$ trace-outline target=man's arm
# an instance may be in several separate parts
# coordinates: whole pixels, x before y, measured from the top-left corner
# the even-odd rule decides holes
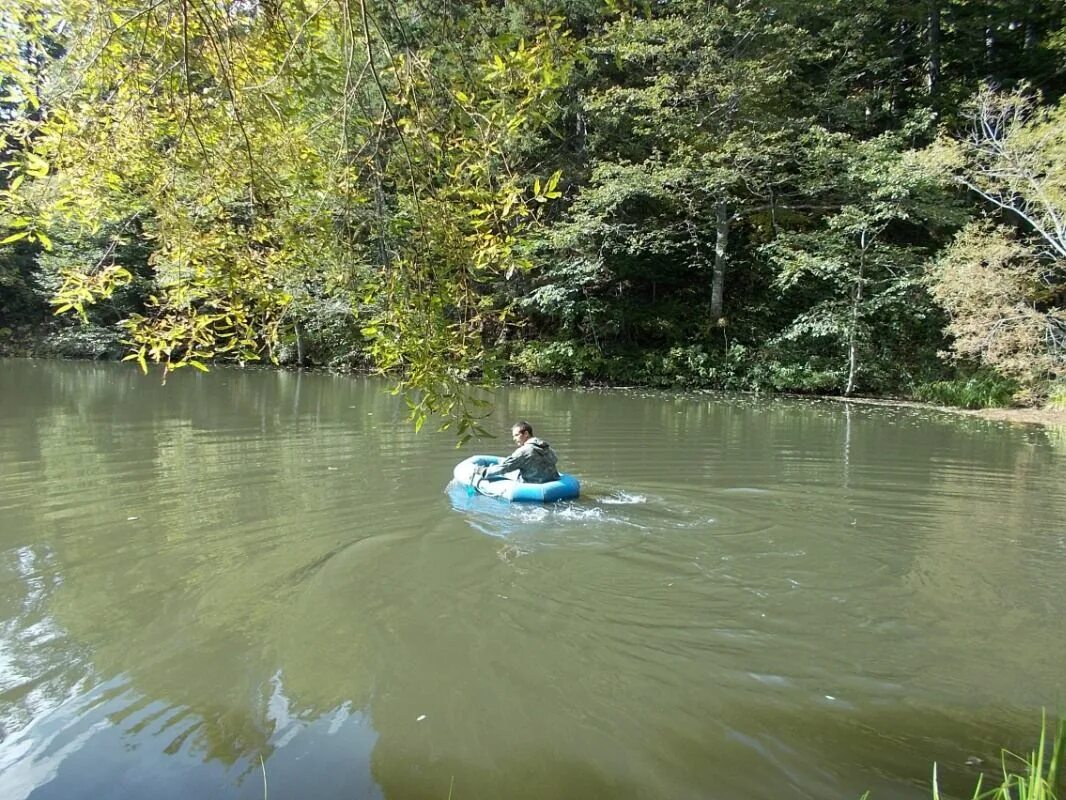
[[[489,466],[485,471],[485,476],[501,475],[519,469],[529,457],[526,445],[514,451],[513,453],[502,461],[495,465]]]

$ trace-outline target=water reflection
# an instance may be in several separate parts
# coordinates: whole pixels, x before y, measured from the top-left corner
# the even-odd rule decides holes
[[[30,797],[106,796],[120,798],[218,796],[222,787],[232,787],[225,796],[252,798],[264,797],[264,779],[272,792],[285,796],[355,796],[370,799],[384,797],[371,774],[370,758],[377,736],[365,714],[343,706],[309,721],[293,715],[279,675],[272,681],[273,693],[263,707],[261,703],[253,741],[228,741],[233,729],[196,715],[195,711],[141,695],[124,675],[72,694],[0,744],[0,770],[7,800],[23,800]],[[316,792],[306,792],[308,774],[316,775]]]
[[[1055,706],[1066,644],[1048,636],[1066,610],[1053,578],[1065,566],[1061,442],[1042,432],[913,412],[822,403],[654,394],[510,390],[499,394],[498,430],[530,417],[583,482],[583,498],[551,507],[510,505],[445,486],[458,454],[448,436],[412,435],[400,405],[372,382],[325,376],[223,371],[176,376],[166,388],[114,365],[1,362],[0,372],[0,789],[5,797],[262,796],[261,757],[273,797],[455,797],[854,796],[926,797],[931,761],[960,794],[975,777],[965,758],[1025,744],[1044,705]]]

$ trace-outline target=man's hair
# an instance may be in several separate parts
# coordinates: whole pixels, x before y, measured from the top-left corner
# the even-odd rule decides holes
[[[533,427],[526,421],[522,420],[517,422],[512,426],[512,430],[516,429],[521,433],[526,433],[532,436],[533,432]]]

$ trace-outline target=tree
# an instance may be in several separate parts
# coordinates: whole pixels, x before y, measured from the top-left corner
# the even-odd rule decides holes
[[[986,89],[978,95],[970,109],[970,128],[967,136],[941,141],[933,151],[949,176],[984,200],[989,214],[1003,221],[998,225],[987,219],[974,222],[964,230],[940,260],[933,276],[933,292],[951,315],[949,330],[955,337],[953,348],[957,354],[976,358],[1033,388],[1066,375],[1066,100],[1051,108],[1040,108],[1031,94],[1023,90],[1003,94]]]
[[[474,399],[510,363],[539,348],[572,373],[665,383],[688,368],[686,380],[728,385],[899,390],[941,344],[940,314],[915,276],[916,265],[952,233],[945,204],[900,172],[937,133],[959,125],[959,101],[989,77],[1010,88],[1028,77],[1052,103],[1064,92],[1062,10],[1051,0],[877,0],[869,3],[731,0],[669,2],[550,0],[428,4],[415,0],[340,0],[336,3],[155,0],[123,5],[113,0],[12,0],[0,12],[0,109],[5,153],[0,165],[0,271],[3,307],[38,316],[27,292],[41,283],[58,286],[55,308],[105,321],[131,343],[131,358],[169,370],[226,359],[369,363],[389,373],[408,394],[416,424],[438,413],[469,434],[483,410]],[[989,187],[989,199],[1010,203],[1024,191]],[[89,305],[103,299],[112,309],[90,315]]]
[[[903,150],[897,137],[887,134],[863,142],[844,135],[817,131],[812,133],[809,191],[823,183],[817,199],[835,210],[818,218],[811,227],[783,233],[765,249],[780,269],[778,284],[785,291],[810,290],[810,282],[821,284],[820,299],[794,319],[778,338],[778,342],[824,340],[842,351],[841,390],[848,396],[862,385],[863,354],[881,337],[897,337],[923,317],[929,304],[922,301],[921,268],[931,249],[929,244],[914,244],[914,229],[934,230],[959,223],[960,217],[937,174],[923,168],[919,152]]]
[[[371,358],[410,391],[416,425],[433,412],[458,419],[461,434],[470,433],[476,413],[466,381],[490,378],[480,338],[492,310],[483,301],[486,283],[525,268],[520,243],[544,204],[557,196],[558,176],[519,161],[517,142],[545,127],[555,112],[554,97],[569,78],[568,34],[555,19],[536,17],[525,37],[507,34],[505,19],[451,6],[431,13],[400,2],[306,5],[299,1],[223,6],[191,0],[165,0],[132,8],[105,0],[58,0],[40,13],[21,0],[13,12],[47,36],[62,36],[65,47],[24,101],[43,109],[37,119],[26,116],[6,128],[18,154],[6,166],[10,187],[0,211],[14,238],[50,244],[49,229],[80,225],[87,235],[121,220],[133,220],[151,246],[156,285],[143,313],[131,315],[124,324],[138,363],[160,362],[166,371],[218,359],[274,358],[281,335],[329,292],[355,306]],[[122,266],[106,261],[72,266],[56,298],[58,308],[83,313],[88,303],[111,294],[131,278]],[[114,243],[130,235],[119,225]]]
[[[744,3],[679,3],[646,15],[622,13],[587,43],[590,65],[584,97],[591,168],[589,180],[576,199],[568,219],[552,231],[551,264],[528,304],[532,309],[565,322],[569,332],[602,346],[613,339],[622,346],[639,341],[643,346],[708,335],[727,323],[728,279],[738,248],[738,225],[765,225],[793,159],[788,140],[793,124],[784,95],[789,75],[788,58],[801,32],[777,20],[773,12]]]

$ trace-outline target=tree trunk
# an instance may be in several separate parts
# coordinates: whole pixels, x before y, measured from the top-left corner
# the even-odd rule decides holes
[[[727,204],[723,201],[718,201],[715,206],[716,216],[716,240],[711,292],[711,317],[714,324],[719,324],[722,319],[724,290],[724,283],[730,222],[730,216]]]
[[[1035,50],[1039,40],[1037,29],[1037,23],[1038,7],[1036,2],[1029,4],[1024,27],[1024,32],[1023,51],[1031,55]]]
[[[986,76],[990,81],[994,79],[994,62],[996,46],[996,37],[995,22],[992,14],[986,15],[986,25],[984,33],[984,57],[986,72]]]
[[[849,397],[854,390],[858,364],[858,326],[859,308],[863,294],[864,269],[866,252],[868,245],[867,232],[863,231],[860,235],[860,253],[859,268],[854,287],[849,330],[849,370],[848,379],[844,394]]]
[[[385,173],[385,166],[380,150],[374,154],[373,189],[376,219],[376,225],[378,230],[377,243],[379,266],[386,269],[390,266],[390,254],[387,237],[387,206],[383,184],[383,177]]]
[[[929,0],[928,9],[928,46],[929,52],[928,57],[927,87],[930,95],[935,97],[939,87],[941,68],[941,17],[940,0]]]

